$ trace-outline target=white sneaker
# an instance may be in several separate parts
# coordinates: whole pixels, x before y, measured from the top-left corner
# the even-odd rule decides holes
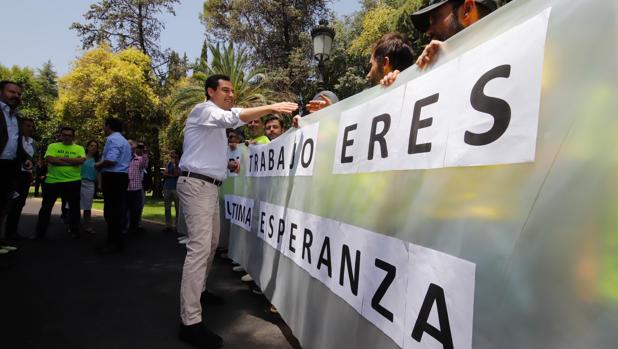
[[[180,244],[184,244],[183,245],[188,243],[189,242],[189,238],[187,237],[183,237],[183,238],[178,240],[179,245]]]
[[[6,254],[10,252],[10,251],[7,250],[3,248],[0,248],[0,255]]]
[[[248,274],[247,274],[242,277],[241,276],[241,281],[246,282],[252,282],[253,280],[253,278]]]
[[[3,249],[9,251],[9,252],[16,251],[17,249],[16,247],[7,245],[3,245],[5,246],[0,246],[0,249]]]
[[[255,294],[259,295],[263,295],[263,292],[261,290],[257,289],[253,288],[255,289],[252,289],[252,292]]]
[[[243,272],[245,271],[243,267],[239,265],[240,266],[236,266],[232,268],[233,271],[238,272]]]

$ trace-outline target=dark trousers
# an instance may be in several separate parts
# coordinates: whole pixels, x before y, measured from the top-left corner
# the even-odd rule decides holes
[[[72,234],[79,234],[80,210],[80,199],[81,181],[71,181],[73,182],[53,183],[43,183],[43,199],[41,208],[39,212],[36,230],[37,236],[44,237],[48,226],[53,207],[58,197],[62,197],[69,204],[69,224]]]
[[[6,160],[0,159],[0,223],[4,224],[4,220],[7,216],[12,194],[15,189],[17,177],[20,170],[18,161],[14,160]],[[1,242],[4,238],[3,234],[4,230],[0,228],[0,240]]]
[[[128,221],[128,227],[129,231],[135,231],[138,229],[141,218],[142,213],[144,204],[144,199],[143,190],[138,190],[134,191],[127,191]]]
[[[104,199],[104,217],[107,224],[108,232],[108,244],[118,247],[122,247],[123,243],[122,237],[122,233],[126,220],[126,195],[128,184],[128,177],[127,173],[113,172],[102,172],[102,188]]]
[[[9,236],[17,234],[18,226],[22,210],[25,205],[28,194],[29,188],[32,181],[32,173],[25,171],[20,171],[20,172],[17,178],[16,191],[19,195],[16,199],[12,199],[8,214],[6,226],[6,234]]]
[[[41,187],[43,182],[42,181],[39,177],[40,176],[36,175],[34,181],[34,193],[35,197],[38,197],[39,195],[39,187]]]

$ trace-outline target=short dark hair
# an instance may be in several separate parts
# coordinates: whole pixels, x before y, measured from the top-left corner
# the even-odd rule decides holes
[[[375,43],[372,53],[378,63],[382,65],[385,57],[389,57],[389,62],[393,69],[396,70],[403,71],[414,63],[412,49],[410,42],[403,34],[396,32],[392,32],[384,35]]]
[[[117,132],[122,132],[123,127],[123,123],[120,119],[111,117],[105,120],[104,125],[109,127],[112,131]]]
[[[74,137],[75,133],[75,129],[71,127],[67,126],[62,126],[61,130],[60,131],[60,132],[67,131],[71,131]]]
[[[10,84],[18,86],[21,89],[23,89],[23,85],[20,84],[16,82],[9,80],[1,80],[0,83],[0,91],[4,90],[5,87]]]
[[[28,122],[32,123],[34,126],[35,122],[34,119],[30,118],[21,118],[21,122],[23,123]]]
[[[273,120],[274,120],[278,121],[281,128],[283,128],[284,127],[282,118],[276,115],[269,115],[271,116],[267,116],[264,121],[264,125],[265,125],[269,122]]]
[[[216,90],[219,84],[219,80],[230,81],[231,81],[229,76],[221,74],[215,74],[208,77],[205,82],[205,92],[207,100],[211,99],[210,98],[208,94],[208,88],[212,88],[212,89]]]

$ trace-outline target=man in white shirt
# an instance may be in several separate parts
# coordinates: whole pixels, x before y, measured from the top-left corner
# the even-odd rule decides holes
[[[200,300],[206,289],[206,280],[213,260],[219,237],[219,213],[218,194],[219,188],[227,174],[229,164],[227,154],[228,144],[225,128],[235,128],[271,113],[280,113],[289,114],[299,107],[294,103],[285,102],[251,108],[232,108],[234,104],[234,89],[229,77],[222,75],[212,75],[205,82],[206,101],[195,106],[187,118],[184,133],[183,155],[179,164],[181,172],[177,185],[177,191],[185,219],[188,233],[187,253],[184,264],[181,286],[181,324],[179,334],[180,339],[201,348],[220,348],[223,343],[222,338],[207,329],[202,321],[202,309]]]
[[[9,204],[15,189],[16,182],[21,165],[27,169],[33,168],[31,159],[24,150],[21,140],[21,131],[20,118],[18,107],[21,104],[22,86],[15,82],[6,80],[0,82],[0,117],[0,254],[4,254],[12,250],[12,246],[8,246],[4,244],[4,235],[5,231],[4,226]],[[11,249],[2,248],[2,246],[8,247]]]

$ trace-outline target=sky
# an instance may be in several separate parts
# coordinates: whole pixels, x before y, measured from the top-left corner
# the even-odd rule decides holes
[[[69,71],[70,62],[82,54],[81,43],[75,31],[68,29],[73,22],[83,22],[83,15],[96,0],[18,0],[0,0],[2,11],[2,27],[10,29],[3,34],[3,44],[0,50],[0,64],[10,67],[14,65],[22,67],[40,68],[49,59],[60,77]],[[161,47],[173,49],[181,54],[186,53],[192,63],[199,56],[203,39],[203,27],[198,18],[204,0],[182,0],[175,8],[176,16],[167,15],[161,18],[167,27],[161,34]],[[332,0],[330,6],[339,18],[360,9],[359,0]]]

